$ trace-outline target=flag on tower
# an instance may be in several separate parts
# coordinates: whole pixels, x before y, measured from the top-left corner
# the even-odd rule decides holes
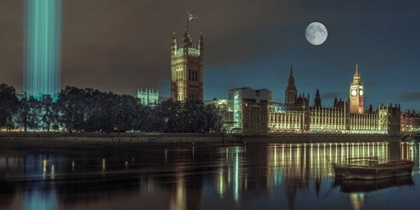
[[[188,16],[188,20],[191,21],[191,20],[198,19],[198,16],[190,13],[187,11]]]

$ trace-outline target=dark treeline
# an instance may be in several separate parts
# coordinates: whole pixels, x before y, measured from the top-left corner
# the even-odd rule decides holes
[[[154,107],[146,106],[142,105],[139,99],[130,95],[120,95],[109,92],[104,92],[87,88],[83,89],[68,86],[60,92],[55,101],[51,95],[44,95],[40,98],[36,98],[19,93],[11,86],[0,84],[0,127],[7,130],[20,129],[25,131],[30,130],[43,130],[47,131],[60,129],[70,132],[104,132],[108,133],[113,132],[135,131],[150,132],[220,132],[222,125],[222,118],[214,105],[206,105],[201,101],[188,101],[184,103],[176,102],[171,99],[166,100]]]

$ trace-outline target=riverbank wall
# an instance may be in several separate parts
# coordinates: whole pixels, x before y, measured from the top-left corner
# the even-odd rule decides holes
[[[6,142],[15,142],[29,141],[33,143],[51,142],[72,144],[76,143],[111,144],[134,144],[138,143],[175,144],[220,143],[245,143],[249,144],[256,143],[300,143],[345,142],[367,142],[390,141],[399,141],[401,136],[375,135],[357,135],[345,134],[323,135],[293,134],[295,135],[267,135],[255,136],[232,134],[220,134],[208,133],[204,134],[198,133],[113,133],[109,134],[99,133],[74,133],[52,132],[0,132],[0,146]]]

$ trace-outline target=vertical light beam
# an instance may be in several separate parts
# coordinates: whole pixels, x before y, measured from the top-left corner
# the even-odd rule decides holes
[[[60,90],[60,86],[61,50],[61,44],[62,0],[26,0],[25,15],[25,53],[24,90],[27,94],[38,98],[45,94],[50,94],[55,98]]]

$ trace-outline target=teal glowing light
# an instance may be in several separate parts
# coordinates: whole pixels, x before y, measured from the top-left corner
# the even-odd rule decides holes
[[[24,91],[28,94],[38,98],[44,94],[49,94],[56,97],[60,90],[60,74],[61,52],[61,16],[62,4],[61,0],[26,0],[26,9],[25,13],[26,17],[25,50]]]

